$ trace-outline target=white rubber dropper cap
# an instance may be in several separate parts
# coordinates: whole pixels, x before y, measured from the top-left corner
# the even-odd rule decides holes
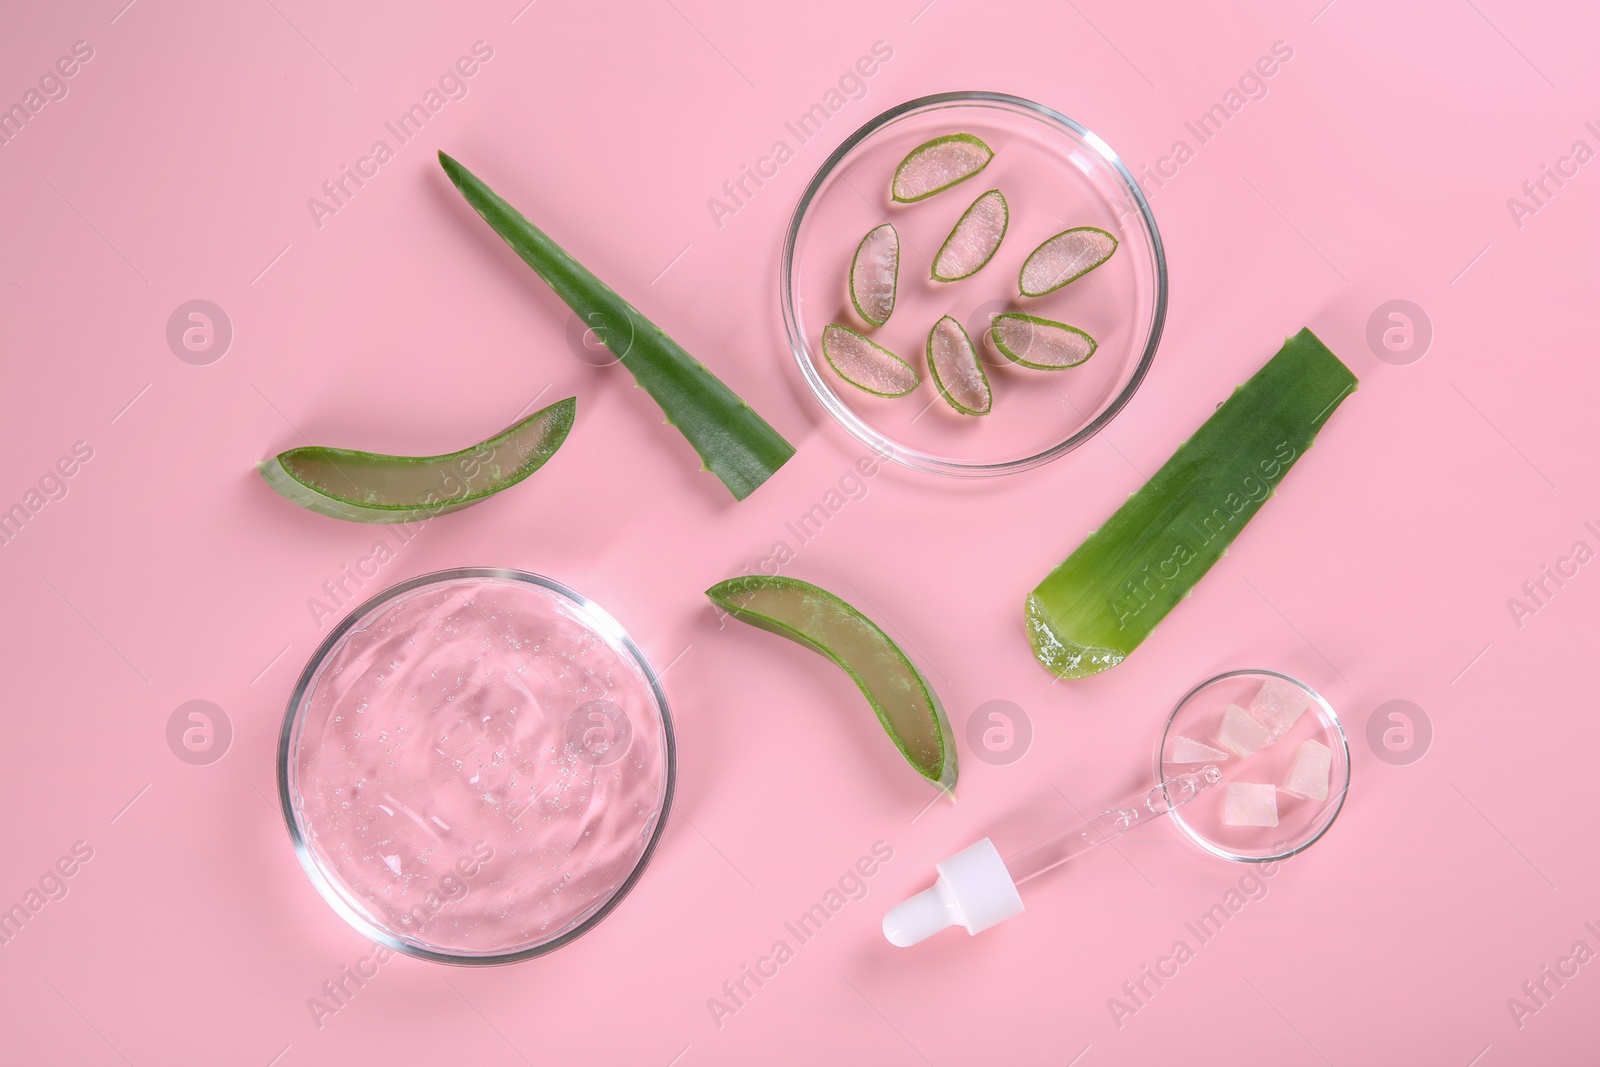
[[[1024,906],[1015,884],[991,840],[986,838],[937,864],[938,878],[933,886],[893,906],[883,920],[883,932],[890,943],[900,947],[909,947],[950,926],[963,925],[972,936],[1022,912]]]

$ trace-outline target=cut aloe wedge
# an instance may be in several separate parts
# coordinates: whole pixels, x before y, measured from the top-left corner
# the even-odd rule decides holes
[[[520,482],[542,466],[562,445],[574,422],[576,398],[568,398],[552,404],[477,445],[451,454],[422,457],[400,456],[314,446],[292,449],[260,464],[258,470],[269,486],[292,502],[329,517],[361,522],[410,522],[465,508]]]
[[[957,776],[956,750],[947,718],[931,686],[897,645],[876,624],[840,598],[812,584],[786,577],[751,575],[726,580],[706,591],[709,598],[738,620],[793,640],[826,656],[846,672],[865,697],[890,738],[911,766],[942,789],[953,790]]]
[[[1032,297],[1041,296],[1059,289],[1093,270],[1111,258],[1118,246],[1118,241],[1111,233],[1097,227],[1087,226],[1068,229],[1049,238],[1028,255],[1019,273],[1019,287],[1022,295]]]
[[[917,371],[906,361],[847,326],[831,324],[824,329],[822,344],[824,356],[837,373],[849,383],[865,391],[884,397],[899,397],[910,393],[920,381]]]
[[[1085,331],[1060,322],[1022,313],[1011,312],[994,315],[991,320],[990,340],[999,353],[1018,365],[1039,370],[1060,370],[1079,365],[1092,356],[1098,343]]]
[[[977,351],[962,325],[953,317],[946,315],[935,324],[929,334],[926,349],[930,370],[939,392],[954,409],[963,414],[977,416],[989,414],[992,404],[992,392]]]
[[[956,133],[932,139],[913,149],[898,165],[891,183],[891,196],[896,202],[909,203],[923,200],[970,178],[984,169],[993,158],[994,153],[985,142],[970,133]]]
[[[850,273],[850,292],[853,305],[860,316],[873,326],[883,326],[895,308],[900,245],[898,232],[892,224],[885,223],[869,231],[857,246]]]
[[[1068,679],[1091,675],[1118,665],[1197,584],[1313,442],[1322,424],[1359,383],[1351,371],[1308,330],[1302,330],[1210,416],[1161,468],[1026,597],[1025,622],[1036,657],[1049,669]]]
[[[964,212],[941,247],[932,264],[932,277],[934,281],[951,282],[969,277],[987,264],[997,251],[1007,230],[1009,218],[1007,201],[998,189],[991,189],[981,195]]]
[[[794,448],[723,382],[455,160],[440,151],[441,166],[469,204],[607,346],[662,409],[668,422],[676,426],[703,460],[704,468],[715,474],[737,499],[743,500],[794,455]]]

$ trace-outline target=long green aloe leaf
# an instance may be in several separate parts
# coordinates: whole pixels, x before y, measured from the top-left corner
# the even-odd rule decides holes
[[[440,151],[441,166],[465,199],[521,258],[532,267],[624,364],[699,454],[706,468],[718,476],[735,498],[743,500],[794,455],[794,448],[746,403],[692,356],[453,158]]]
[[[1027,628],[1036,658],[1062,677],[1077,678],[1099,673],[1122,662],[1218,560],[1301,455],[1312,445],[1322,424],[1358,384],[1355,375],[1310,332],[1304,328],[1218,409],[1147,482],[1028,596],[1025,609]]]

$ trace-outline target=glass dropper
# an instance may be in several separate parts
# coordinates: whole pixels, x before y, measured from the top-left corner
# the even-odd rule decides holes
[[[1169,778],[1144,791],[1004,860],[988,837],[936,865],[939,877],[933,886],[894,906],[884,918],[883,929],[889,942],[905,948],[949,926],[961,925],[974,935],[1024,910],[1017,887],[1185,804],[1223,779],[1219,767],[1209,764],[1194,771]]]

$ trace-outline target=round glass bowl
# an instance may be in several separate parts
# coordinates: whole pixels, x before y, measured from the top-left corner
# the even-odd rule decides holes
[[[848,138],[825,162],[802,194],[786,234],[780,276],[782,310],[791,347],[805,381],[826,411],[857,439],[881,455],[914,469],[955,476],[997,475],[1029,469],[1070,452],[1105,426],[1130,399],[1152,363],[1167,312],[1167,275],[1161,240],[1145,197],[1127,167],[1102,139],[1046,106],[1009,95],[975,91],[940,94],[912,100],[874,118]],[[988,341],[990,316],[1011,309],[1079,326],[1099,342],[1094,355],[1079,366],[1053,372],[1021,368],[998,354]],[[890,198],[890,182],[899,162],[918,144],[953,131],[974,134],[994,149],[994,159],[977,175],[922,202],[896,205]],[[981,353],[993,393],[992,413],[982,418],[958,414],[939,395],[928,372],[925,350],[929,330],[945,314],[958,318]],[[1019,298],[1018,276],[1023,260],[1045,239],[1067,228],[1089,225],[1109,231],[1120,241],[1114,256],[1094,271],[1044,298]],[[869,394],[840,378],[821,352],[822,329],[834,321],[861,331],[917,368],[923,380],[910,395],[890,399]],[[995,257],[971,277],[952,283],[933,282],[930,263],[961,214],[983,191],[1000,188],[1009,205],[1009,226]],[[848,290],[850,266],[862,236],[886,220],[895,225],[901,242],[897,303],[886,325],[872,329],[855,313]]]
[[[1224,713],[1231,704],[1245,709],[1269,680],[1297,690],[1309,706],[1281,739],[1242,758],[1232,753],[1216,764],[1222,773],[1222,781],[1171,812],[1170,816],[1185,835],[1206,852],[1234,861],[1263,862],[1282,859],[1304,850],[1319,839],[1333,823],[1345,801],[1349,785],[1350,762],[1348,746],[1342,726],[1329,703],[1307,685],[1285,674],[1265,669],[1233,670],[1200,683],[1180,700],[1168,720],[1154,755],[1157,782],[1198,769],[1198,764],[1171,761],[1174,743],[1181,736],[1221,750],[1218,735]],[[1331,752],[1327,797],[1318,801],[1276,789],[1278,826],[1234,826],[1224,823],[1224,808],[1229,782],[1284,785],[1300,745],[1313,739]]]
[[[502,964],[549,952],[587,931],[613,909],[639,878],[663,831],[676,777],[674,740],[666,698],[649,663],[623,629],[598,606],[551,579],[515,570],[464,568],[417,577],[377,595],[342,620],[307,663],[290,701],[279,745],[278,779],[281,802],[301,863],[328,903],[364,935],[397,951],[435,961],[460,964]]]

